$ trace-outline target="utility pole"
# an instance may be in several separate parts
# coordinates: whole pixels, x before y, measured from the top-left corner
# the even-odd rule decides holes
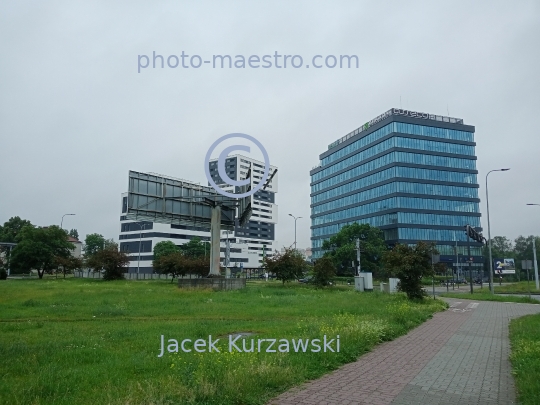
[[[294,241],[295,250],[297,249],[296,234],[296,221],[301,218],[303,217],[295,217],[294,215],[290,214],[288,215],[292,217],[295,219],[295,234],[294,232],[295,236]]]
[[[540,290],[539,276],[537,259],[535,241],[535,237],[533,234],[533,258],[534,264],[535,278],[536,290]],[[532,204],[530,203],[526,205],[533,206],[540,206],[540,204]]]
[[[533,234],[533,257],[534,265],[535,277],[536,289],[538,290],[540,289],[539,280],[538,266],[537,259],[535,241],[535,237]]]
[[[473,288],[472,269],[470,245],[470,225],[466,225],[467,231],[467,238],[468,258],[468,265],[469,269],[470,285],[470,293],[473,294]]]
[[[360,243],[360,239],[357,239],[356,242],[357,259],[358,263],[357,274],[359,276],[361,272],[361,263],[360,258],[361,260]]]

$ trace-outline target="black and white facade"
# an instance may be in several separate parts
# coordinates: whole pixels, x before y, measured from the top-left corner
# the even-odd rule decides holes
[[[251,197],[252,209],[251,219],[244,227],[236,226],[234,231],[222,231],[220,253],[222,265],[234,268],[256,269],[260,267],[264,255],[269,255],[276,249],[275,234],[275,226],[277,222],[277,206],[274,201],[278,182],[276,173],[265,190],[259,191]],[[130,258],[129,273],[153,273],[153,249],[156,244],[163,241],[171,241],[179,246],[196,237],[203,241],[210,242],[210,227],[204,227],[162,223],[147,221],[133,221],[126,218],[128,193],[122,193],[122,212],[120,218],[120,227],[119,244],[120,250],[128,253]],[[261,180],[264,167],[263,163],[241,155],[227,157],[226,166],[227,175],[234,180],[246,179],[247,169],[252,164],[252,181],[255,185]],[[217,174],[217,159],[210,162],[210,172],[217,184],[222,185],[225,190],[231,191],[232,187],[226,187]],[[229,260],[225,263],[227,249]],[[271,173],[278,169],[272,166]]]
[[[278,220],[278,207],[276,203],[276,194],[278,190],[278,180],[277,167],[270,165],[266,189],[257,191],[251,198],[252,214],[248,223],[244,227],[236,226],[234,231],[229,240],[247,247],[248,257],[252,254],[256,254],[258,258],[257,268],[261,265],[264,254],[270,256],[277,248],[277,243],[275,239],[275,230]],[[244,180],[251,168],[251,183],[253,187],[262,181],[265,167],[263,162],[241,155],[234,155],[227,158],[225,164],[225,172],[230,179],[237,181]],[[226,191],[233,192],[233,187],[225,183],[219,176],[217,164],[218,159],[212,159],[209,164],[210,174],[215,182]],[[222,239],[226,233],[222,232]]]

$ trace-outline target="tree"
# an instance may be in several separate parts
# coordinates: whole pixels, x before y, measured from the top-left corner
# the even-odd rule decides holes
[[[12,266],[28,270],[37,269],[39,278],[42,279],[45,272],[50,273],[57,267],[56,258],[66,258],[71,256],[71,251],[75,246],[67,240],[67,234],[57,226],[53,226],[44,228],[37,228],[30,226],[24,226],[17,236],[17,246],[13,249]]]
[[[6,221],[3,226],[0,226],[0,242],[15,243],[17,242],[17,237],[23,228],[27,226],[33,227],[30,221],[24,220],[17,216],[15,216]],[[10,256],[12,252],[8,247],[0,246],[0,253],[4,252],[7,262],[11,262]],[[15,272],[23,270],[17,267],[17,262],[15,265],[11,264],[11,269]]]
[[[432,258],[432,254],[437,254],[434,243],[418,242],[414,247],[404,244],[396,244],[392,250],[386,252],[383,257],[383,263],[391,275],[400,279],[398,286],[398,290],[406,293],[409,299],[422,299],[426,294],[422,287],[421,281],[422,277],[428,277],[433,275],[431,262]]]
[[[11,218],[0,227],[0,242],[4,242],[13,243],[17,242],[17,237],[24,227],[28,226],[33,227],[30,221],[21,219],[21,218],[17,216]]]
[[[513,253],[513,248],[512,241],[504,236],[495,236],[492,240],[491,244],[492,246],[492,252],[498,256],[505,257],[510,257]]]
[[[94,233],[92,234],[88,234],[85,239],[84,246],[85,257],[88,259],[94,255],[98,252],[104,249],[112,247],[112,246],[117,247],[116,243],[114,241],[105,239],[101,234]]]
[[[105,270],[103,277],[103,280],[116,280],[124,278],[123,273],[125,272],[125,268],[129,262],[129,258],[126,253],[118,251],[118,247],[115,243],[107,245],[104,249],[98,250],[87,259],[87,265],[95,271]]]
[[[57,275],[59,272],[63,274],[64,278],[66,277],[66,274],[71,274],[75,270],[83,268],[83,260],[79,258],[71,256],[67,257],[58,257],[60,256],[55,257],[55,261],[57,266]]]
[[[332,260],[328,257],[322,257],[316,261],[313,270],[313,283],[318,286],[322,287],[330,285],[336,275],[336,269]]]
[[[176,276],[176,278],[190,274],[196,275],[199,277],[204,277],[208,275],[210,263],[209,262],[209,258],[199,257],[194,258],[177,251],[161,256],[156,260],[155,258],[153,264],[155,270],[162,274],[168,274],[172,276],[171,284]]]
[[[155,262],[161,258],[161,257],[166,256],[170,254],[179,252],[180,251],[177,245],[176,245],[171,241],[163,241],[161,242],[160,242],[155,245],[153,250],[154,254],[154,268],[155,266]]]
[[[353,224],[344,226],[338,233],[323,243],[322,249],[325,251],[324,256],[331,258],[337,270],[337,274],[347,274],[346,269],[350,268],[352,262],[357,260],[356,244],[356,240],[360,238],[361,258],[361,269],[376,274],[381,270],[381,259],[387,248],[384,241],[383,232],[379,229],[366,224],[353,223]]]
[[[195,237],[189,241],[189,242],[179,246],[179,249],[185,256],[194,258],[199,257],[203,257],[207,255],[209,256],[209,249],[207,242],[201,242],[201,239],[199,237]]]
[[[77,230],[75,229],[71,229],[68,234],[72,237],[78,240],[79,239],[79,235]]]
[[[265,257],[263,262],[268,272],[275,274],[278,280],[282,280],[283,284],[287,281],[288,282],[302,277],[307,270],[308,266],[303,257],[296,249],[285,249],[285,253],[280,253],[276,251],[272,257]]]

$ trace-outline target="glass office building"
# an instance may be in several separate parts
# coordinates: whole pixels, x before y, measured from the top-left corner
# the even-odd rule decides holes
[[[464,256],[458,261],[464,261],[467,254],[467,238],[463,227],[468,224],[480,229],[480,219],[474,135],[475,126],[467,125],[460,119],[399,109],[391,109],[329,145],[328,150],[320,155],[320,164],[311,171],[311,235],[313,255],[315,259],[323,255],[322,244],[345,225],[356,222],[370,224],[383,230],[385,239],[390,246],[396,243],[414,244],[420,241],[435,241],[443,261],[450,263],[456,262],[456,252]],[[471,252],[475,263],[482,263],[480,243],[471,243]]]

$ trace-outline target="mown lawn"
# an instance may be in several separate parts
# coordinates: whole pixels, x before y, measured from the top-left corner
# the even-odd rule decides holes
[[[439,300],[426,300],[422,303],[410,303],[401,295],[387,295],[379,293],[357,293],[346,287],[320,290],[297,284],[283,286],[277,282],[254,282],[242,290],[223,292],[181,290],[166,281],[128,281],[108,282],[78,279],[8,280],[0,283],[0,401],[6,404],[261,404],[292,386],[317,377],[355,359],[378,343],[395,338],[428,319],[433,313],[444,309],[446,305]],[[236,332],[252,332],[254,339],[267,338],[288,339],[334,337],[340,334],[340,352],[272,353],[260,353],[231,353],[226,349],[227,335]],[[221,353],[168,353],[158,358],[161,335],[175,340],[221,337]]]
[[[510,338],[512,350],[511,355],[511,360],[516,381],[519,404],[526,405],[540,404],[540,314],[526,316],[512,320],[510,324]]]
[[[444,297],[461,299],[478,300],[504,302],[531,303],[534,304],[540,304],[540,301],[533,298],[523,296],[501,295],[494,295],[488,292],[489,290],[485,292],[480,292],[476,290],[471,295],[470,292],[454,293],[450,292],[446,293],[441,293],[440,296]]]

